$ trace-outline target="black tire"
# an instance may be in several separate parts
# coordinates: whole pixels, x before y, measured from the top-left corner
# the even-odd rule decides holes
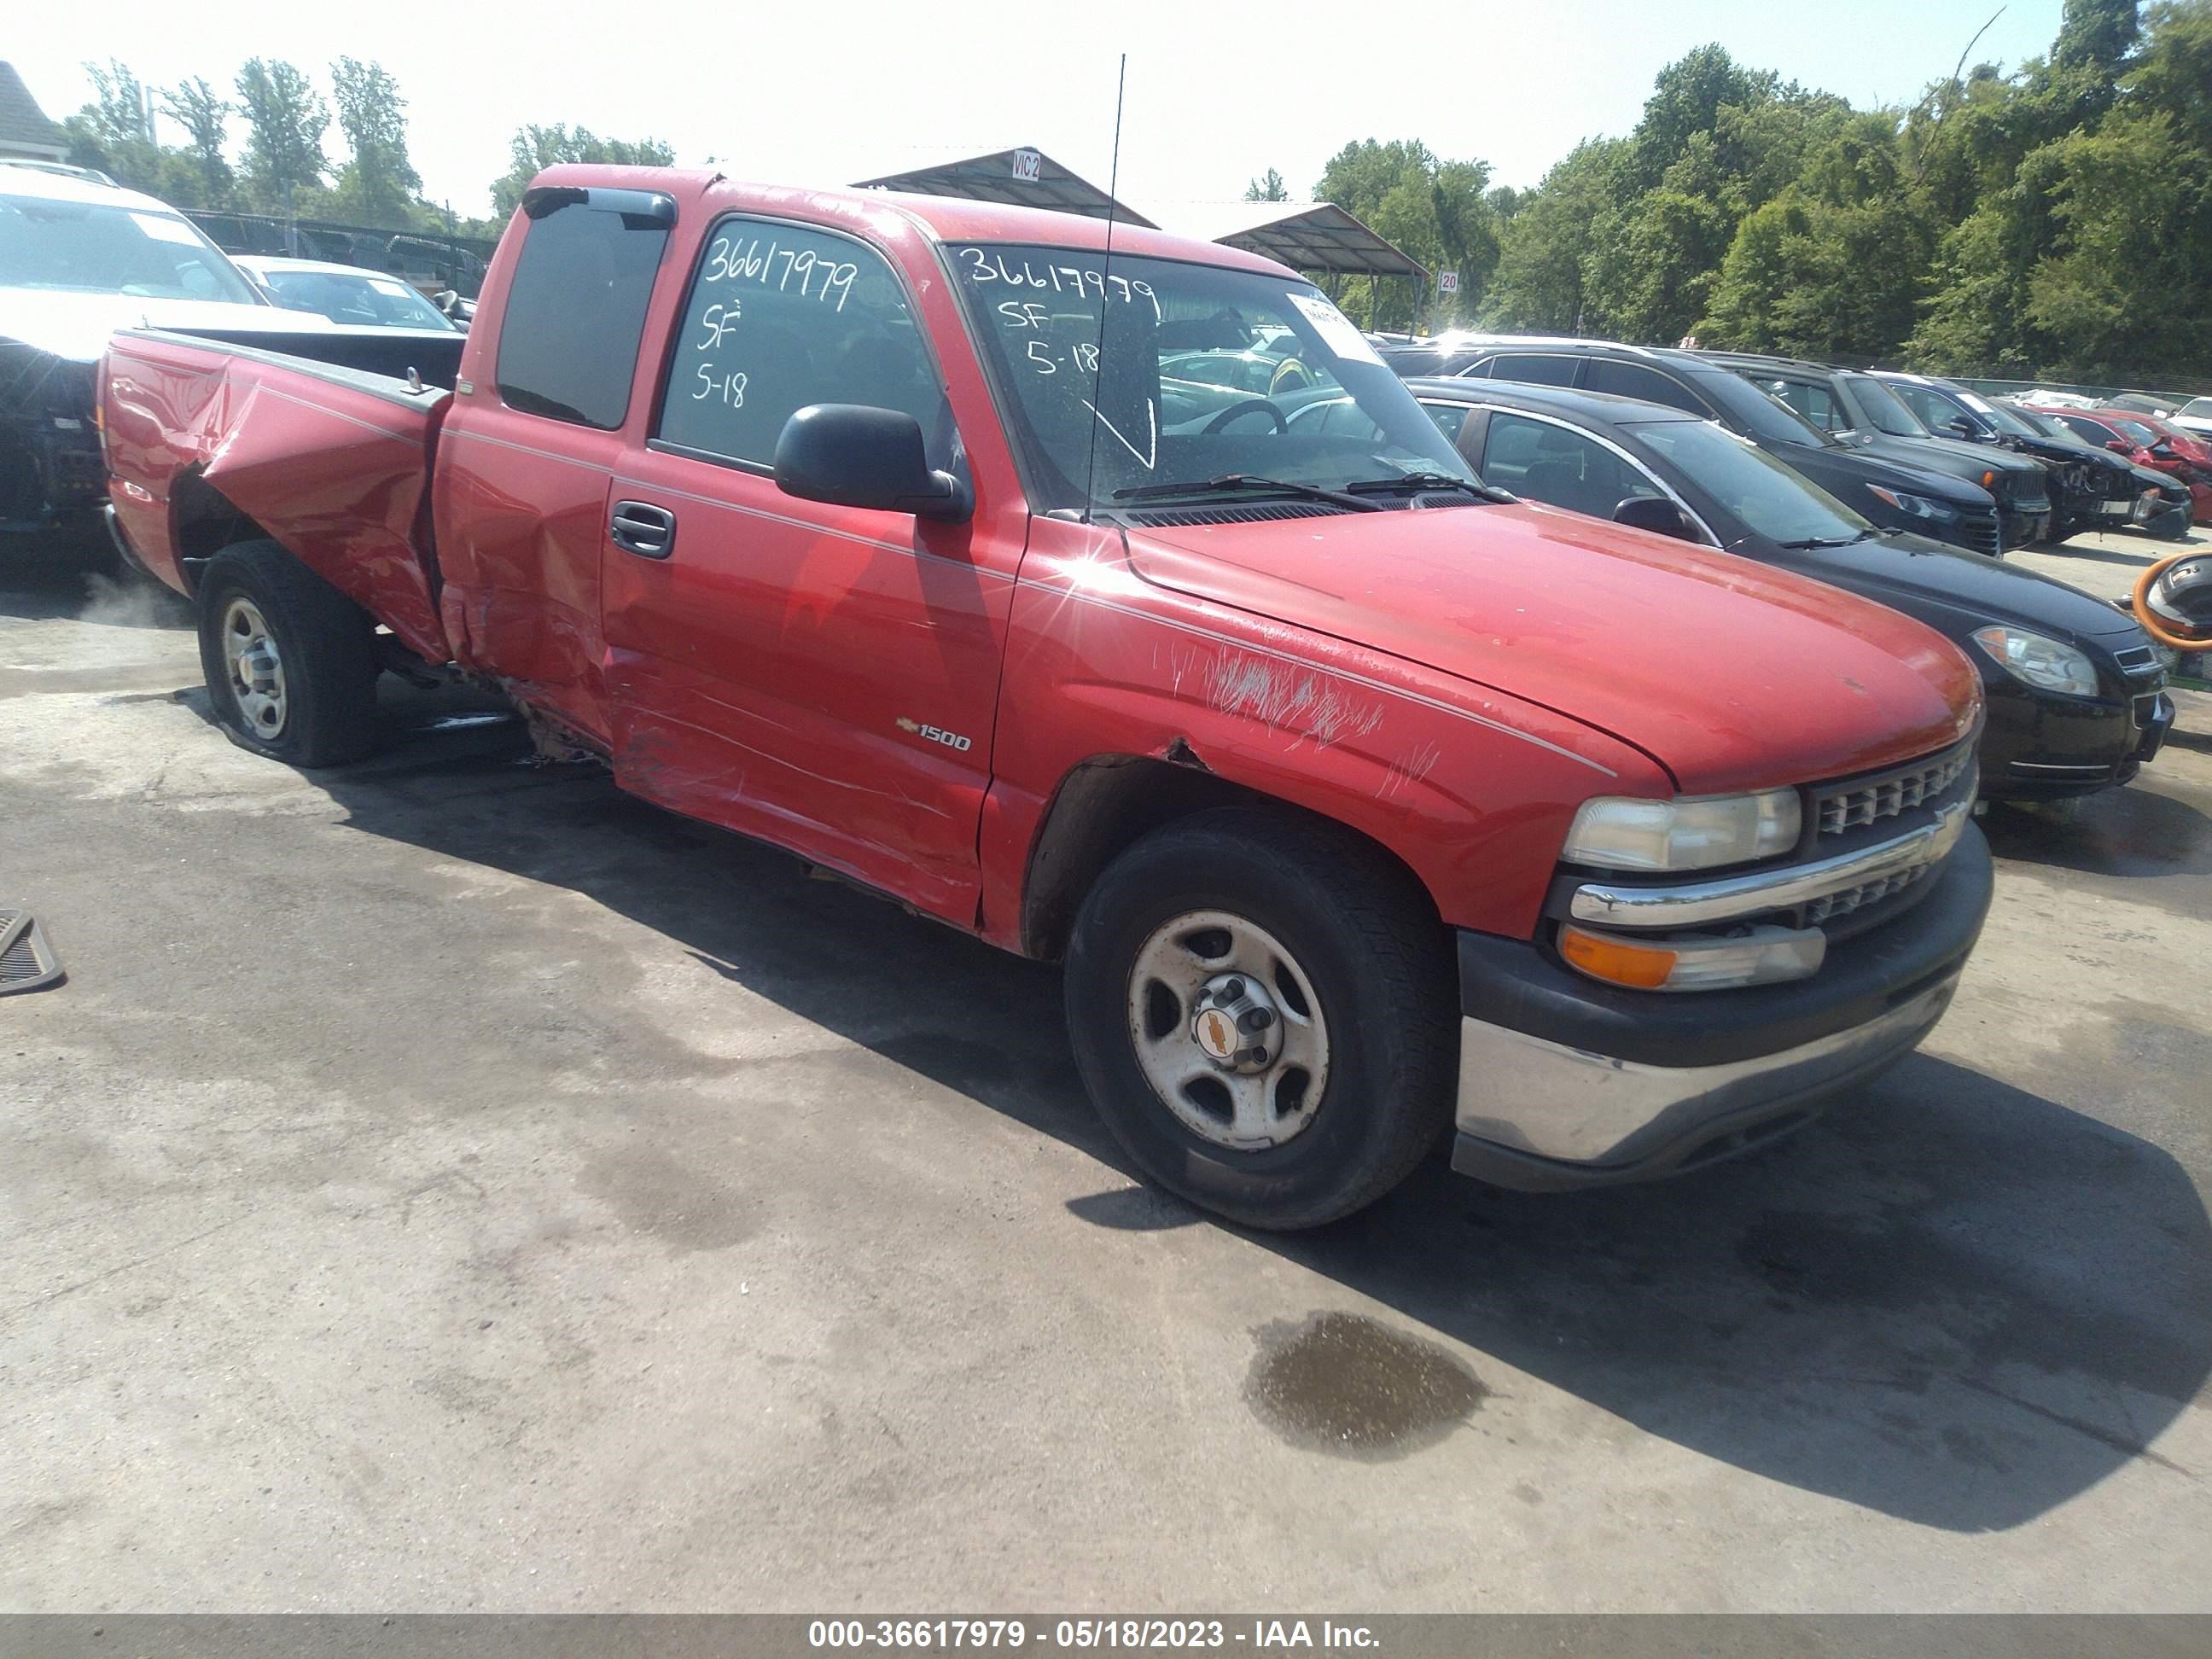
[[[362,758],[375,747],[377,660],[370,616],[271,540],[233,544],[210,561],[198,587],[198,634],[204,673],[215,715],[232,740],[258,754],[306,769],[338,765]],[[283,713],[273,728],[248,715],[243,700],[246,688],[234,675],[225,639],[226,628],[240,600],[258,611],[282,665]]]
[[[1092,1100],[1118,1142],[1155,1182],[1199,1206],[1252,1227],[1286,1231],[1317,1226],[1366,1206],[1400,1182],[1434,1145],[1451,1118],[1456,1068],[1457,984],[1447,934],[1419,884],[1354,836],[1323,823],[1260,808],[1231,806],[1170,823],[1131,846],[1104,872],[1081,905],[1066,959],[1066,1002],[1073,1053]],[[1327,1078],[1309,1121],[1283,1143],[1252,1152],[1229,1148],[1200,1136],[1178,1117],[1144,1073],[1130,1019],[1130,981],[1147,939],[1184,913],[1210,909],[1243,917],[1278,940],[1310,984],[1328,1033]]]

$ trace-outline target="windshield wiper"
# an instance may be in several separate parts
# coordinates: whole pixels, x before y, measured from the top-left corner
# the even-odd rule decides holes
[[[1390,477],[1354,481],[1346,485],[1346,491],[1364,494],[1400,490],[1414,491],[1458,489],[1492,502],[1509,504],[1518,499],[1510,493],[1472,479],[1431,472],[1412,472]]]
[[[1115,500],[1144,500],[1234,489],[1275,491],[1329,502],[1359,511],[1385,511],[1381,503],[1352,495],[1296,481],[1275,479],[1246,473],[1227,473],[1207,479],[1149,484],[1115,490]]]
[[[1879,535],[1885,535],[1897,532],[1879,530],[1870,526],[1848,538],[1813,538],[1782,542],[1777,544],[1785,549],[1801,550],[1836,548],[1856,544]]]

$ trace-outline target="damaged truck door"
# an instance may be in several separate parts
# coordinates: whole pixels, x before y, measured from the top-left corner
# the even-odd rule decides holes
[[[779,439],[801,407],[855,405],[905,415],[920,428],[928,466],[967,478],[958,431],[989,422],[989,408],[971,380],[962,418],[903,281],[880,253],[850,234],[762,216],[732,214],[710,225],[685,283],[665,375],[646,364],[638,397],[657,406],[622,458],[601,574],[613,763],[622,785],[674,809],[778,840],[938,913],[973,915],[977,896],[976,832],[985,793],[1012,583],[1021,549],[1020,522],[1003,511],[1004,491],[957,520],[804,499],[780,489],[775,474]],[[657,544],[639,545],[624,514],[665,527]]]
[[[1320,290],[1264,258],[1119,224],[994,204],[740,185],[708,172],[565,166],[539,176],[502,240],[458,362],[405,380],[145,330],[117,335],[99,374],[118,530],[137,559],[198,605],[210,697],[230,735],[257,752],[311,768],[357,758],[376,739],[379,668],[493,683],[642,798],[772,842],[1005,949],[1064,963],[1070,1046],[1094,1103],[1136,1166],[1192,1201],[1249,1225],[1311,1227],[1371,1203],[1446,1140],[1463,1172],[1531,1189],[1644,1180],[1711,1162],[1795,1127],[1911,1050],[1947,1008],[1989,904],[1991,862],[1969,816],[1982,706],[1974,670],[1941,637],[1890,611],[1679,541],[1520,502],[1487,487]]]

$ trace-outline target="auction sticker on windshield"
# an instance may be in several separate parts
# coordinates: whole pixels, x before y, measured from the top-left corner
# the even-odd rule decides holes
[[[129,216],[132,222],[151,239],[198,248],[200,239],[185,221],[163,215],[132,210]]]
[[[1291,292],[1286,297],[1315,327],[1326,344],[1340,357],[1367,362],[1382,367],[1382,359],[1356,326],[1327,299]]]

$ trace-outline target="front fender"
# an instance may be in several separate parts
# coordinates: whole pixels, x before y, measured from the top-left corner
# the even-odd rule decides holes
[[[986,932],[999,938],[1002,919],[1018,912],[1031,845],[1052,796],[1077,769],[1108,755],[1144,756],[1203,769],[1232,784],[1338,821],[1388,848],[1423,881],[1446,923],[1518,938],[1531,935],[1570,820],[1582,802],[1597,794],[1668,794],[1671,782],[1650,757],[1597,730],[1379,651],[1152,587],[1099,548],[1097,531],[1040,520],[1012,605],[1007,665],[983,842]]]

